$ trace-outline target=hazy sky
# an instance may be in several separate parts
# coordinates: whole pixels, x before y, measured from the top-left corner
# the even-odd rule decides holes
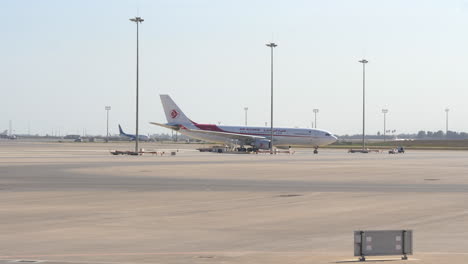
[[[110,133],[117,133],[117,123],[134,134],[135,112],[135,47],[136,25],[128,20],[138,14],[145,19],[140,28],[140,125],[142,134],[170,132],[147,123],[151,121],[166,122],[158,94],[169,93],[185,113],[195,122],[240,125],[244,123],[244,107],[249,107],[249,125],[262,125],[269,120],[270,94],[270,50],[264,44],[273,40],[279,45],[275,50],[275,126],[290,127],[310,127],[313,119],[312,108],[319,108],[318,127],[339,134],[362,133],[362,66],[357,60],[367,58],[367,132],[374,134],[383,129],[382,108],[388,108],[387,127],[401,133],[445,129],[445,107],[450,108],[450,130],[468,132],[468,1],[462,0],[301,0],[276,1],[258,0],[175,0],[143,1],[91,0],[87,1],[15,0],[0,0],[0,90],[0,131],[6,130],[11,119],[16,133],[41,133],[81,134],[85,128],[88,134],[105,134],[106,105],[112,106],[110,117]]]

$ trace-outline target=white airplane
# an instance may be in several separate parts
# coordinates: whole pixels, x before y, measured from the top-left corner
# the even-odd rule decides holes
[[[199,124],[189,119],[175,103],[169,95],[160,95],[162,103],[168,123],[164,124],[152,122],[149,123],[177,131],[189,137],[209,142],[226,144],[227,143],[234,143],[241,146],[250,146],[254,149],[270,149],[270,140],[271,128],[267,127],[228,126],[220,126],[212,124]],[[273,128],[273,146],[278,147],[308,146],[317,148],[334,142],[338,139],[329,132],[324,130],[316,129],[286,128]]]
[[[3,131],[5,132],[0,133],[0,138],[5,138],[15,140],[13,139],[17,139],[17,136],[12,134],[10,135],[8,134],[8,130]]]
[[[132,134],[128,134],[124,132],[120,125],[120,124],[118,125],[119,129],[119,135],[122,136],[128,137],[131,140],[136,140],[136,135]],[[149,141],[150,139],[150,137],[145,135],[138,135],[139,142],[140,141]]]

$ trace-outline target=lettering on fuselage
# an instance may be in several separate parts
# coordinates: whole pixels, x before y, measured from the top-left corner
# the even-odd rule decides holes
[[[252,132],[267,133],[271,133],[271,129],[263,128],[240,128],[240,132]],[[285,133],[288,131],[284,129],[273,129],[273,133],[276,134],[280,134]]]

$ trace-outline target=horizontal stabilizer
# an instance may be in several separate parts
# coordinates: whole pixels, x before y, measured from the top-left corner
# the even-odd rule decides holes
[[[154,122],[150,122],[150,124],[151,124],[167,128],[175,130],[179,130],[180,127],[178,126],[171,125],[158,123]]]

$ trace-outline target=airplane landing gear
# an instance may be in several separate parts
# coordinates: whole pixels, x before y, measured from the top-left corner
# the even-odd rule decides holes
[[[242,146],[237,148],[236,147],[237,152],[245,152],[249,153],[257,151],[257,149],[255,148]]]
[[[318,154],[318,147],[317,145],[314,149],[313,153],[316,154]]]

